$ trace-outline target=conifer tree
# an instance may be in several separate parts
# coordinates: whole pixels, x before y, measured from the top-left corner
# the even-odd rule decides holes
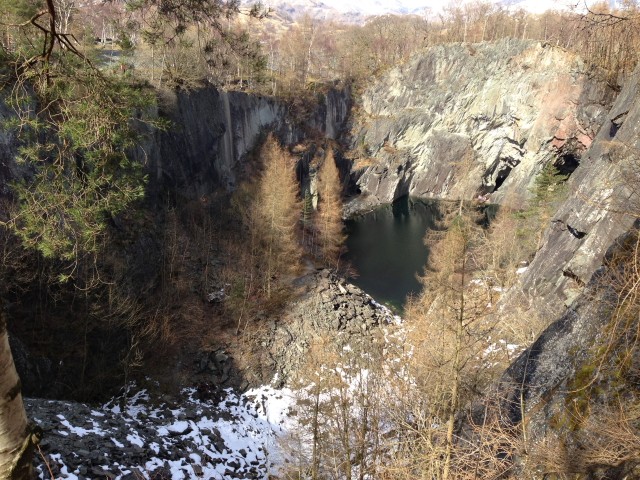
[[[346,237],[343,233],[341,187],[339,173],[334,159],[333,152],[329,149],[319,171],[318,186],[319,199],[316,223],[318,234],[318,242],[322,259],[329,265],[337,265],[343,243]]]
[[[422,457],[419,469],[425,469],[432,478],[446,479],[455,477],[452,461],[454,456],[456,418],[465,402],[481,381],[482,370],[486,367],[482,359],[491,325],[484,321],[491,310],[492,292],[490,285],[484,285],[482,280],[473,281],[479,266],[476,260],[476,248],[481,245],[482,231],[473,215],[460,202],[460,207],[446,219],[446,230],[434,234],[427,243],[431,244],[430,260],[423,281],[425,286],[421,295],[407,306],[406,316],[413,325],[410,342],[415,350],[413,375],[420,390],[421,402],[428,411],[416,413],[416,418],[424,418],[418,449]]]
[[[561,174],[557,167],[552,163],[547,163],[534,180],[534,187],[532,191],[534,198],[535,205],[540,208],[546,206],[561,193],[563,183],[567,180],[568,176]]]
[[[312,195],[309,187],[305,188],[302,203],[302,216],[303,236],[302,240],[303,246],[313,242],[313,235],[311,235],[311,239],[306,238],[307,232],[313,225],[313,215],[314,211],[313,204],[313,195]]]
[[[534,180],[534,185],[531,191],[533,198],[530,210],[529,215],[533,216],[536,224],[535,233],[537,249],[541,247],[545,232],[554,213],[558,207],[558,203],[562,198],[565,190],[564,185],[568,177],[560,173],[553,163],[547,163]]]
[[[145,180],[143,166],[129,156],[140,140],[138,120],[153,102],[153,97],[143,86],[129,84],[98,69],[88,60],[71,34],[60,30],[57,3],[51,0],[23,0],[16,2],[1,0],[0,17],[4,30],[0,43],[0,93],[3,101],[13,107],[16,115],[4,124],[5,128],[14,127],[19,134],[20,147],[15,160],[27,174],[11,185],[15,204],[0,224],[16,235],[25,247],[39,251],[44,256],[60,263],[60,281],[70,281],[86,291],[94,285],[92,270],[110,219],[143,196]],[[21,401],[20,386],[8,341],[6,319],[0,315],[0,478],[22,479],[31,477],[31,465],[35,438],[26,427],[26,415]]]
[[[295,173],[295,161],[277,142],[271,134],[262,149],[261,156],[264,163],[264,169],[258,189],[255,206],[257,217],[256,226],[258,234],[262,241],[263,253],[263,263],[264,289],[267,297],[271,296],[273,289],[273,281],[286,274],[292,273],[298,268],[301,251],[297,236],[297,226],[300,216],[301,206],[298,197],[299,189]]]

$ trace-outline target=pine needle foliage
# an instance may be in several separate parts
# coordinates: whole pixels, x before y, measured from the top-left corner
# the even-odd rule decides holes
[[[534,186],[532,190],[535,206],[539,208],[547,206],[561,195],[563,191],[563,186],[569,176],[561,174],[556,166],[552,163],[547,163],[536,177],[534,182]]]
[[[267,65],[267,60],[261,49],[260,42],[253,39],[248,31],[237,26],[231,29],[230,22],[241,14],[254,18],[264,18],[268,12],[260,3],[241,9],[240,0],[127,0],[127,9],[133,14],[127,23],[127,32],[132,35],[139,33],[144,42],[153,48],[158,47],[170,60],[171,67],[164,66],[171,82],[184,88],[196,85],[204,79],[219,85],[229,85],[235,83],[241,85],[245,82],[259,84],[264,82]]]
[[[14,131],[21,144],[15,161],[22,166],[24,175],[12,185],[16,206],[5,225],[22,240],[25,247],[38,250],[44,257],[61,260],[69,264],[69,270],[60,276],[61,281],[72,277],[81,257],[96,254],[110,219],[143,197],[146,180],[141,162],[133,157],[142,139],[143,123],[151,123],[161,127],[163,122],[143,120],[155,101],[151,91],[141,84],[130,83],[127,79],[105,73],[88,61],[69,36],[55,31],[55,9],[49,9],[37,14],[21,33],[34,36],[36,20],[44,25],[48,16],[50,28],[44,36],[45,46],[39,51],[37,37],[33,37],[2,57],[2,96],[17,114],[3,126]]]

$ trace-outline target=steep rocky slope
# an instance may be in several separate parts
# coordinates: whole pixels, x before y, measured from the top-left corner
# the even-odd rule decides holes
[[[350,93],[348,89],[331,90],[323,96],[304,121],[293,116],[285,103],[270,97],[252,95],[241,92],[223,92],[210,86],[194,91],[181,91],[168,93],[160,100],[160,113],[171,121],[171,126],[166,132],[155,132],[148,144],[145,152],[151,169],[160,185],[180,190],[183,195],[194,198],[210,193],[219,187],[233,189],[246,156],[269,131],[275,131],[284,145],[293,145],[310,135],[335,139],[346,123],[350,107]]]
[[[190,359],[198,381],[173,394],[158,394],[159,385],[147,379],[139,386],[132,385],[108,403],[91,407],[79,403],[31,399],[25,400],[29,415],[45,434],[40,445],[42,456],[57,478],[79,479],[104,477],[117,479],[158,478],[266,479],[287,477],[278,473],[294,457],[285,439],[295,430],[295,418],[290,411],[303,397],[302,390],[280,387],[292,384],[295,377],[309,375],[309,346],[322,338],[329,339],[338,351],[355,353],[356,358],[372,357],[375,363],[400,359],[402,329],[397,324],[398,318],[359,289],[324,269],[298,278],[296,300],[283,318],[269,321],[260,340],[263,348],[255,352],[255,363],[241,366],[244,383],[241,391],[228,388],[225,379],[238,373],[237,368],[230,371],[240,360],[221,350]],[[38,458],[39,478],[46,478],[47,466]],[[247,390],[247,380],[263,386]],[[278,388],[267,385],[277,378]]]
[[[633,413],[638,406],[640,359],[637,348],[638,335],[637,272],[637,235],[640,213],[637,185],[640,142],[640,68],[626,83],[593,143],[570,181],[570,194],[551,220],[543,245],[517,285],[502,298],[500,308],[504,315],[525,303],[524,315],[544,315],[552,323],[542,334],[511,366],[500,381],[498,391],[511,422],[528,422],[532,445],[545,441],[562,442],[568,460],[565,467],[571,472],[593,478],[637,478],[640,473],[637,452],[627,456],[625,449],[633,447],[639,436]],[[614,432],[626,430],[629,436],[622,438]],[[616,453],[606,455],[606,448]]]
[[[351,213],[407,195],[453,199],[463,197],[513,205],[528,198],[535,176],[545,164],[552,163],[570,176],[567,196],[546,226],[543,242],[517,284],[501,297],[498,313],[500,319],[536,317],[550,325],[507,371],[472,417],[481,426],[491,411],[511,427],[524,421],[527,434],[520,466],[526,469],[542,461],[545,472],[574,474],[581,478],[637,478],[640,472],[636,453],[626,451],[638,442],[637,418],[639,357],[637,351],[636,253],[639,209],[638,186],[640,139],[640,69],[630,76],[618,95],[576,58],[550,46],[513,41],[492,45],[437,47],[389,73],[366,92],[353,129],[354,175],[361,194],[350,205]],[[623,319],[615,322],[621,304]],[[628,437],[617,436],[615,430],[625,431]]]
[[[158,107],[155,113],[170,121],[166,131],[149,130],[146,141],[137,154],[148,168],[153,188],[179,189],[186,198],[195,198],[210,193],[219,187],[233,189],[247,156],[270,131],[274,131],[285,145],[293,145],[309,137],[335,139],[344,128],[350,112],[351,95],[348,87],[331,89],[325,94],[319,96],[317,104],[309,106],[309,111],[304,118],[296,118],[287,104],[275,98],[238,92],[225,92],[210,85],[188,91],[180,90],[159,92]],[[18,174],[14,159],[17,147],[17,138],[4,128],[0,133],[0,193],[8,194],[8,185]],[[4,102],[0,102],[0,120],[5,121],[14,117],[16,113]]]
[[[351,145],[354,158],[354,175],[361,195],[349,207],[354,211],[389,202],[407,194],[420,197],[451,198],[475,198],[481,195],[487,201],[495,203],[509,195],[526,199],[534,177],[546,163],[553,161],[563,172],[572,173],[603,121],[615,92],[576,56],[549,45],[525,41],[509,40],[475,45],[454,44],[436,47],[415,56],[410,62],[391,71],[366,90],[353,124]]]
[[[512,41],[491,45],[452,45],[434,48],[388,74],[365,93],[362,106],[352,124],[352,151],[357,153],[354,176],[362,193],[351,205],[352,212],[390,201],[406,194],[440,198],[482,198],[496,203],[508,196],[526,199],[533,180],[544,164],[551,162],[571,175],[568,198],[550,221],[541,249],[521,279],[501,300],[500,314],[541,315],[553,325],[510,368],[502,379],[511,422],[519,422],[526,415],[537,438],[543,437],[553,416],[557,414],[604,325],[610,308],[611,292],[598,286],[599,272],[606,252],[634,224],[637,169],[635,164],[640,143],[640,70],[630,79],[610,109],[615,93],[577,58],[556,48],[529,42]],[[348,120],[348,92],[332,91],[302,127],[290,116],[283,105],[272,99],[205,89],[173,94],[160,107],[174,123],[173,131],[156,132],[145,148],[148,164],[154,175],[153,187],[168,187],[189,198],[198,198],[219,188],[234,189],[243,161],[267,129],[275,130],[286,143],[295,144],[308,133],[335,140]],[[313,336],[329,336],[341,346],[366,349],[369,341],[379,341],[392,318],[364,293],[323,271],[297,281],[303,293],[289,305],[288,316],[268,323],[254,355],[255,365],[245,365],[218,349],[192,361],[204,380],[214,382],[229,375],[228,364],[234,363],[251,382],[267,381],[275,373],[284,380],[302,365]],[[8,160],[14,139],[0,135],[0,154]],[[11,161],[5,160],[0,175],[11,175]],[[38,402],[31,402],[32,408],[43,410]],[[57,421],[48,427],[59,431]]]
[[[552,219],[546,232],[544,242],[526,273],[521,278],[521,282],[504,300],[505,306],[515,303],[516,297],[525,298],[534,307],[553,316],[569,306],[601,265],[604,254],[617,238],[631,227],[639,212],[637,181],[639,168],[637,158],[640,145],[640,71],[636,70],[628,81],[609,112],[605,115],[605,120],[593,143],[569,181],[569,194]]]

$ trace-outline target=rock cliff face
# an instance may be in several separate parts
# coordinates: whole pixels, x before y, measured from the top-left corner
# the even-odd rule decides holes
[[[484,197],[487,201],[498,203],[508,194],[525,199],[535,176],[546,163],[553,161],[563,172],[572,173],[604,120],[614,93],[574,55],[554,47],[526,41],[509,40],[491,44],[467,45],[454,44],[432,48],[406,64],[391,71],[367,90],[353,124],[351,146],[355,156],[354,175],[361,195],[350,206],[351,211],[363,210],[381,203],[390,202],[404,195],[450,199]]]
[[[233,189],[237,181],[239,168],[246,156],[269,131],[274,131],[285,144],[291,145],[301,141],[310,130],[333,140],[344,127],[349,114],[350,96],[348,89],[330,91],[316,107],[305,125],[300,125],[289,113],[286,105],[272,98],[237,92],[226,92],[207,87],[196,91],[172,93],[161,102],[160,113],[168,118],[173,124],[168,131],[155,133],[148,146],[147,160],[156,179],[163,185],[175,188],[184,196],[193,198],[210,193],[218,187]]]
[[[211,85],[197,90],[164,93],[159,102],[158,114],[170,120],[170,127],[165,131],[149,131],[147,140],[138,153],[139,159],[146,164],[150,172],[153,186],[168,187],[178,191],[187,198],[194,198],[208,194],[220,187],[231,189],[235,186],[239,169],[248,154],[268,132],[274,131],[284,144],[292,145],[303,140],[309,133],[335,140],[345,127],[350,111],[351,96],[349,88],[338,88],[331,90],[318,102],[305,122],[301,123],[291,115],[286,104],[273,98],[239,92],[219,91]],[[17,145],[16,136],[5,130],[0,130],[0,195],[9,194],[8,185],[19,173],[14,161]],[[15,115],[10,107],[0,101],[0,120],[6,120]]]
[[[505,306],[523,294],[532,307],[542,309],[542,304],[550,315],[560,313],[576,299],[593,274],[601,265],[605,253],[617,238],[629,229],[640,211],[637,186],[637,179],[640,168],[637,159],[640,148],[640,70],[636,70],[626,84],[605,120],[593,143],[582,159],[580,165],[569,180],[570,193],[552,219],[546,233],[544,242],[527,271],[521,278],[521,283],[508,294],[504,300]]]
[[[249,155],[272,130],[287,145],[293,145],[311,136],[318,144],[322,138],[333,139],[341,132],[348,117],[350,97],[348,89],[331,91],[317,102],[303,123],[297,120],[284,103],[271,98],[246,94],[242,92],[221,92],[211,86],[190,92],[178,91],[160,99],[158,114],[168,118],[172,125],[165,131],[149,131],[144,143],[136,153],[145,164],[150,177],[145,214],[152,218],[158,230],[146,230],[119,252],[127,266],[126,280],[135,286],[157,284],[162,258],[162,237],[156,233],[161,231],[167,191],[179,202],[209,195],[217,190],[230,191],[239,179]],[[20,330],[24,318],[31,318],[29,301],[20,299],[9,316],[10,329],[25,339],[24,343],[16,341],[12,345],[20,375],[27,395],[60,396],[59,386],[65,383],[57,380],[75,369],[74,362],[62,363],[39,358],[28,353],[35,347],[26,340],[29,336]],[[27,169],[16,165],[15,159],[18,143],[16,136],[0,129],[0,200],[11,194],[9,183],[24,175]],[[119,336],[113,335],[114,344],[104,348],[97,347],[90,354],[97,359],[104,351],[112,353],[123,347]],[[11,108],[0,103],[0,121],[14,116]],[[26,299],[35,294],[26,287],[21,296]],[[38,285],[33,285],[33,291],[38,293]],[[53,338],[53,327],[47,333]],[[303,161],[308,156],[300,154]]]
[[[611,291],[600,284],[599,278],[594,278],[585,292],[557,321],[553,322],[525,352],[510,366],[501,379],[501,386],[511,421],[518,422],[522,421],[522,413],[530,417],[533,434],[538,438],[545,435],[553,404],[562,401],[571,389],[569,385],[579,367],[591,353],[596,338],[606,324],[611,312],[614,297]],[[602,275],[607,272],[603,268]],[[524,408],[520,403],[524,400]]]
[[[629,292],[620,292],[621,280],[625,283],[638,279],[621,264],[614,261],[597,270],[583,291],[563,314],[554,322],[511,364],[495,387],[488,392],[482,404],[474,407],[471,417],[478,426],[496,414],[510,426],[526,423],[528,448],[549,450],[550,458],[559,451],[566,452],[567,464],[547,466],[576,474],[575,478],[597,479],[608,478],[640,478],[640,460],[636,452],[610,457],[598,454],[609,449],[617,453],[629,447],[638,437],[638,423],[617,423],[611,411],[630,413],[638,406],[640,359],[637,348],[637,305],[626,303],[623,310],[635,312],[625,317],[624,327],[619,327],[620,317],[612,316],[618,307],[628,300]],[[637,248],[637,233],[640,222],[636,222],[634,230],[617,238],[606,254],[609,259],[619,258]],[[516,468],[527,469],[522,459],[516,458]],[[617,436],[618,430],[630,434],[621,440]],[[628,359],[628,364],[620,362],[620,358]],[[534,453],[544,459],[546,453]]]
[[[640,203],[638,192],[640,137],[640,68],[627,80],[620,94],[614,92],[576,57],[553,47],[525,42],[512,41],[489,45],[452,45],[435,48],[392,71],[368,89],[353,122],[351,148],[355,155],[353,174],[360,193],[349,206],[349,214],[407,195],[447,199],[483,197],[486,202],[500,203],[507,197],[510,204],[526,200],[537,173],[548,162],[570,175],[567,198],[551,218],[540,249],[519,282],[501,297],[499,315],[538,315],[551,325],[507,370],[496,389],[509,422],[519,423],[525,414],[533,443],[563,431],[557,424],[576,397],[571,397],[580,376],[588,372],[618,300],[608,276],[617,272],[603,265],[607,252],[615,256],[631,229],[639,227]],[[636,470],[626,478],[638,476],[636,462],[623,467]],[[597,380],[606,398],[606,379]],[[479,417],[485,416],[487,404],[483,403]],[[620,472],[605,478],[624,478]]]
[[[529,311],[545,315],[548,320],[555,320],[541,335],[506,371],[498,388],[512,422],[520,422],[525,413],[530,430],[531,440],[534,444],[544,437],[563,436],[574,453],[579,451],[580,427],[563,424],[575,402],[590,402],[593,410],[621,394],[621,409],[631,408],[638,383],[623,384],[627,371],[639,368],[636,345],[626,352],[633,361],[626,370],[615,364],[615,331],[611,328],[612,314],[618,306],[628,300],[612,286],[612,278],[624,278],[626,282],[632,282],[633,274],[619,266],[603,266],[605,257],[616,257],[636,241],[640,213],[638,193],[638,153],[640,149],[640,68],[626,83],[596,137],[570,180],[570,194],[554,216],[546,233],[544,243],[518,284],[501,299],[501,309],[506,312],[518,302],[524,301]],[[640,474],[637,459],[621,460],[616,464],[594,462],[595,466],[607,472],[607,476],[592,475],[586,478],[636,478]],[[598,365],[598,371],[615,372],[616,380],[611,380],[608,373],[593,375],[593,365]],[[632,337],[637,328],[637,316],[626,326]],[[584,392],[590,384],[596,385],[601,396]],[[586,468],[578,458],[572,468],[581,473]]]
[[[495,44],[440,46],[387,74],[367,90],[351,127],[351,150],[357,153],[353,174],[360,193],[349,209],[359,211],[407,195],[446,199],[483,197],[488,202],[501,202],[505,197],[526,199],[536,173],[550,161],[570,175],[568,197],[551,220],[540,249],[519,283],[502,297],[500,307],[504,311],[524,303],[524,309],[545,316],[552,325],[507,370],[501,382],[511,388],[504,394],[512,422],[520,422],[524,411],[536,438],[544,437],[551,416],[564,404],[567,391],[606,322],[610,307],[609,291],[599,285],[605,253],[633,225],[640,210],[637,185],[640,144],[640,69],[629,79],[611,107],[616,94],[575,56],[556,48],[524,41],[506,41]],[[308,132],[338,140],[349,119],[349,91],[331,90],[302,126],[292,117],[284,105],[271,98],[206,89],[175,93],[162,102],[160,109],[174,124],[168,132],[154,132],[144,150],[156,186],[169,187],[192,199],[221,188],[233,189],[244,160],[267,131],[274,131],[288,145],[301,141]],[[327,336],[358,353],[384,340],[384,329],[394,319],[363,292],[324,271],[299,279],[297,287],[304,292],[290,307],[286,318],[269,323],[250,380],[267,381],[276,373],[284,381],[304,365],[306,352],[315,336]],[[12,159],[16,139],[0,131],[0,194],[6,193],[6,181],[16,175]],[[225,372],[226,355],[216,351],[207,356],[204,367]],[[38,362],[25,355],[23,375],[39,382]],[[0,120],[12,114],[0,105]]]

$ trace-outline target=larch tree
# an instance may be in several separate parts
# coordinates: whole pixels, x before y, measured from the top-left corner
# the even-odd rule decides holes
[[[264,163],[264,170],[261,177],[255,202],[255,210],[257,217],[255,224],[263,246],[263,265],[264,289],[268,298],[273,293],[274,281],[287,274],[293,273],[298,268],[301,255],[301,250],[298,240],[297,229],[300,218],[301,206],[298,194],[299,188],[295,172],[295,160],[278,143],[273,135],[269,135],[261,151],[261,156]]]
[[[346,237],[343,232],[341,191],[342,189],[339,174],[332,151],[329,149],[321,166],[318,175],[318,190],[319,198],[316,224],[320,254],[323,260],[329,265],[337,266],[342,247]]]
[[[410,337],[410,342],[415,350],[413,375],[421,392],[421,403],[428,411],[416,413],[415,418],[424,418],[423,429],[418,435],[421,440],[417,449],[424,456],[420,461],[420,469],[428,468],[433,478],[446,480],[455,476],[451,469],[454,455],[456,418],[470,393],[478,389],[483,369],[487,365],[483,360],[483,353],[486,348],[485,340],[492,327],[487,318],[493,304],[492,287],[475,278],[479,267],[476,256],[476,248],[480,245],[483,233],[472,213],[461,204],[446,220],[446,229],[435,233],[432,238],[427,237],[427,243],[431,245],[430,260],[423,281],[425,286],[422,294],[408,305],[406,315],[412,325]]]

